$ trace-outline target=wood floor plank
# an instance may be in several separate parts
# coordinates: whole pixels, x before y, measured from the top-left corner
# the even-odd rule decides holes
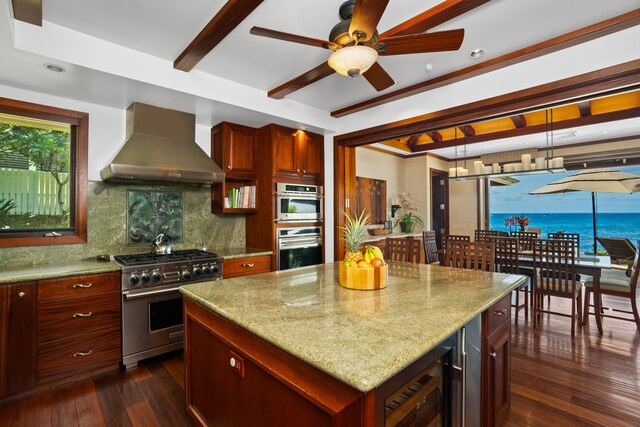
[[[0,407],[0,426],[21,427],[26,426],[25,421],[25,410],[26,404],[23,402],[19,402],[7,407]]]
[[[25,426],[51,426],[51,394],[45,393],[24,401],[26,406],[25,411]],[[1,421],[0,425],[4,425]]]
[[[156,419],[160,421],[161,425],[172,426],[191,426],[183,411],[177,411],[171,403],[169,399],[158,384],[153,376],[135,381],[144,396]]]
[[[154,416],[151,410],[146,401],[143,401],[127,408],[127,412],[132,423],[134,427],[160,427],[160,423],[158,421]]]
[[[132,426],[126,410],[126,406],[123,402],[119,389],[121,382],[118,374],[104,376],[94,379],[94,383],[103,416],[107,427],[128,427]]]
[[[159,362],[149,364],[148,367],[154,378],[178,413],[184,414],[186,406],[184,388],[178,384],[178,383],[165,367],[164,361],[157,361]]]
[[[104,427],[106,424],[101,410],[100,405],[93,381],[89,380],[85,380],[72,386],[73,393],[75,397],[75,402],[77,411],[78,425],[81,427]]]
[[[170,373],[180,386],[184,388],[184,380],[185,372],[184,363],[182,359],[182,353],[179,353],[179,357],[174,357],[164,360],[163,363],[168,372]]]
[[[77,411],[73,391],[69,386],[53,390],[51,398],[51,425],[54,427],[69,427],[78,425]]]

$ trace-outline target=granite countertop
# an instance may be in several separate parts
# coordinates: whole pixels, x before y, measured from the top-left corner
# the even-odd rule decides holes
[[[180,287],[181,292],[206,307],[292,355],[351,386],[363,392],[370,391],[440,343],[527,279],[523,276],[481,272],[421,264],[390,263],[388,288],[376,291],[361,291],[345,289],[338,284],[338,263],[332,263],[215,282],[206,282]]]
[[[225,249],[215,250],[216,254],[223,257],[225,259],[233,259],[250,257],[268,255],[273,255],[272,251],[256,249],[247,247],[242,248],[229,248]]]
[[[19,266],[4,268],[0,271],[0,284],[34,280],[38,280],[89,274],[103,273],[107,272],[120,271],[120,266],[114,262],[106,261],[98,261],[94,258],[81,260],[75,262]]]
[[[371,242],[376,241],[383,240],[387,238],[392,238],[415,237],[422,237],[422,231],[418,231],[420,232],[407,233],[395,232],[390,234],[377,236],[373,236],[368,234],[363,240],[365,242]]]

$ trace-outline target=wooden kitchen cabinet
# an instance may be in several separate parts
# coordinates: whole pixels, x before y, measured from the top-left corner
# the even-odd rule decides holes
[[[271,271],[271,265],[272,261],[270,255],[263,255],[259,256],[237,258],[225,260],[223,266],[223,278],[229,278],[245,276],[269,272]]]
[[[36,281],[4,285],[0,285],[0,397],[31,388],[35,385],[36,379],[36,293]]]
[[[507,295],[497,303],[483,313],[482,376],[482,426],[496,426],[509,409],[510,405],[510,343],[511,295]]]
[[[271,125],[271,141],[273,145],[273,175],[281,182],[296,182],[300,181],[317,183],[323,178],[324,160],[324,137],[320,135],[276,125]]]
[[[120,273],[115,273],[99,274],[38,281],[38,303],[37,378],[38,384],[119,364],[121,356],[121,344]]]
[[[255,196],[258,189],[250,190],[257,185],[257,137],[255,128],[227,122],[223,122],[211,128],[211,152],[212,158],[225,173],[225,182],[212,184],[212,212],[219,213],[250,213],[258,211]],[[231,207],[225,204],[225,198],[231,199],[230,192],[234,189],[242,189],[249,192],[253,191],[252,202],[244,207],[240,204],[236,207]]]

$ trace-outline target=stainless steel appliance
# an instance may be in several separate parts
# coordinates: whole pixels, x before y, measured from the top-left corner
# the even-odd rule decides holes
[[[481,351],[482,341],[481,343],[482,331],[481,316],[477,316],[458,331],[457,342],[454,348],[452,365],[453,369],[453,426],[476,426],[480,424],[481,410],[481,372],[482,368]]]
[[[183,347],[183,311],[182,294],[178,291],[179,286],[190,283],[221,279],[223,272],[223,259],[214,253],[195,250],[181,250],[166,254],[151,253],[115,256],[114,260],[122,266],[122,363],[127,368],[135,367],[140,360]]]
[[[277,229],[277,256],[278,270],[284,270],[323,263],[322,262],[322,233],[320,227],[297,227],[293,228],[283,228]]]
[[[292,184],[278,183],[276,190],[276,218],[277,222],[314,221],[322,221],[323,217],[323,186]]]

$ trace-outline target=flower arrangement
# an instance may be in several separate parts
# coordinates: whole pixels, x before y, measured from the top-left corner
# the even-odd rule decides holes
[[[519,215],[515,215],[508,217],[504,219],[504,223],[505,229],[507,226],[511,232],[513,226],[514,227],[519,226],[520,231],[525,231],[524,230],[528,225],[530,220],[523,214]]]
[[[403,210],[404,214],[397,219],[394,226],[400,225],[402,232],[411,233],[417,223],[419,225],[424,228],[424,223],[422,218],[416,215],[411,212],[419,209],[419,205],[414,202],[411,193],[401,192],[400,197],[400,203]]]

